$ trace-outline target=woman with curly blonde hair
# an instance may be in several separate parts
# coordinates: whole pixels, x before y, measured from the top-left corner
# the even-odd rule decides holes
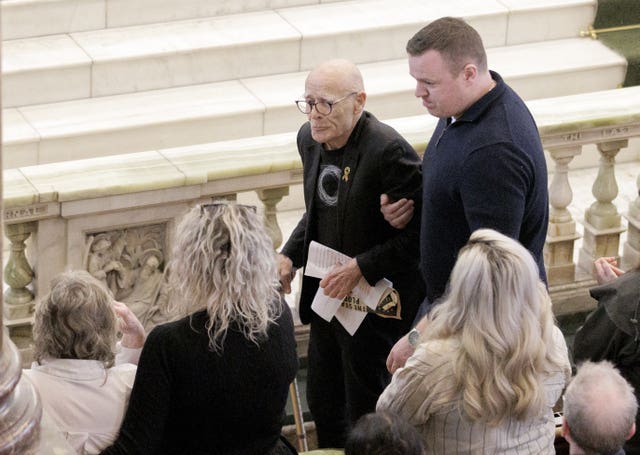
[[[280,437],[289,385],[295,376],[298,365],[291,312],[280,295],[274,250],[261,218],[255,213],[255,208],[226,202],[217,202],[192,208],[177,226],[168,276],[172,285],[171,304],[182,319],[158,326],[149,334],[142,353],[130,402],[119,436],[113,446],[102,453],[108,454],[255,454],[275,455],[290,453],[287,445]]]
[[[554,423],[552,409],[571,374],[566,344],[561,332],[554,324],[550,297],[539,277],[537,266],[529,252],[516,241],[493,230],[483,229],[473,233],[466,246],[461,249],[452,273],[447,294],[428,316],[415,352],[405,365],[394,374],[392,381],[378,401],[378,409],[388,409],[403,416],[422,431],[428,453],[464,454],[475,453],[513,453],[554,454]]]

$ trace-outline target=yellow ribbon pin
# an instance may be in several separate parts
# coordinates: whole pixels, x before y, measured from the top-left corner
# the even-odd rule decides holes
[[[350,170],[351,172],[350,167],[348,167],[348,166],[344,168],[342,178],[345,182],[348,182],[349,178]]]

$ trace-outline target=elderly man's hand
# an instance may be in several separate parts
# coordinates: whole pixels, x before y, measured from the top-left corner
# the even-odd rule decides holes
[[[338,264],[321,280],[320,287],[324,289],[324,294],[332,298],[344,299],[355,287],[363,276],[355,258],[354,258],[343,264]]]
[[[289,294],[291,291],[291,282],[294,276],[295,276],[295,272],[293,268],[293,264],[290,258],[282,254],[277,254],[277,263],[279,278],[282,287],[282,291],[286,294]]]
[[[119,322],[119,329],[123,335],[121,342],[123,347],[136,349],[142,347],[146,338],[144,327],[133,312],[129,308],[126,304],[114,300],[113,306]]]
[[[403,229],[412,219],[414,211],[414,200],[403,198],[393,203],[387,194],[382,194],[380,197],[380,209],[386,221],[392,226],[397,229]]]

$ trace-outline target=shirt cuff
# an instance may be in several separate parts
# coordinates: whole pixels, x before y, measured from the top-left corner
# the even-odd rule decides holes
[[[141,354],[142,348],[128,348],[123,346],[119,340],[116,345],[116,356],[115,361],[116,365],[127,363],[137,365]]]

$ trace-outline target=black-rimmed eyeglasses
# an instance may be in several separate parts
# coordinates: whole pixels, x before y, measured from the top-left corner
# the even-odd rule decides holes
[[[353,95],[357,94],[359,92],[352,92],[334,101],[321,100],[317,101],[297,100],[295,102],[299,110],[304,114],[310,114],[314,107],[319,114],[323,115],[327,115],[331,114],[334,105],[344,100]]]

